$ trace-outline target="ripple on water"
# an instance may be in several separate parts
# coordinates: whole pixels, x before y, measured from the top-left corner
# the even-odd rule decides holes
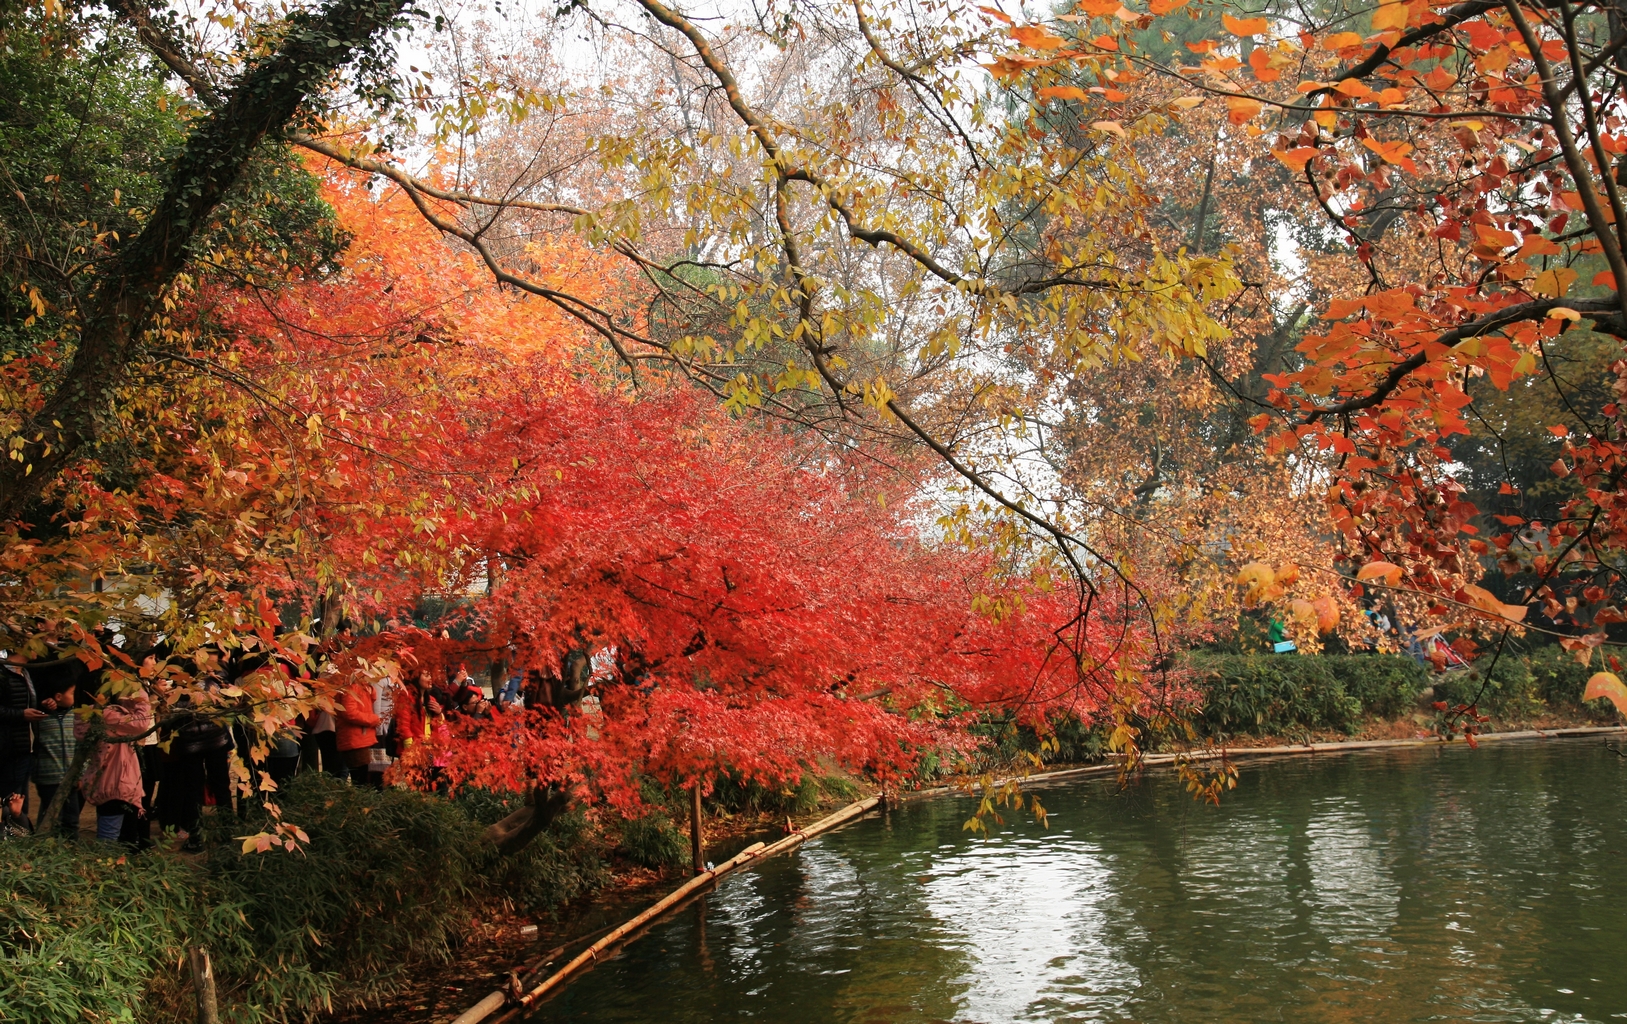
[[[1627,765],[1595,740],[1464,748],[1414,749],[1245,765],[1239,788],[1219,809],[1192,803],[1172,778],[1153,775],[1123,793],[1104,780],[1045,788],[1052,828],[1012,819],[987,840],[960,830],[971,803],[953,798],[924,802],[826,834],[794,855],[735,876],[540,1008],[536,1021],[607,1022],[969,1022],[1292,1022],[1473,1020],[1518,1022],[1627,1020],[1627,873],[1618,868],[1627,845]]]

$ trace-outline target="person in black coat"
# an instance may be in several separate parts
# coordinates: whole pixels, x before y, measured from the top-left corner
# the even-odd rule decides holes
[[[22,813],[26,814],[28,783],[32,767],[33,723],[46,717],[46,713],[40,709],[32,680],[26,668],[10,661],[0,664],[0,800],[15,794],[22,794],[25,808]]]

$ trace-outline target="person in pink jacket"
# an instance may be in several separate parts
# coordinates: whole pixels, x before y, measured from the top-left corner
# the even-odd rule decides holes
[[[139,757],[134,744],[128,740],[146,733],[153,725],[150,701],[142,694],[124,698],[109,705],[101,712],[107,738],[98,742],[87,763],[80,785],[86,801],[97,808],[97,839],[117,842],[125,828],[127,818],[144,814],[144,787]],[[76,737],[82,740],[88,729],[88,722],[81,720],[75,726]]]

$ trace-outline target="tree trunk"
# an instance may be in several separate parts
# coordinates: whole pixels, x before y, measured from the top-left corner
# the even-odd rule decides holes
[[[1193,237],[1190,245],[1194,254],[1202,255],[1205,237],[1214,176],[1218,152],[1218,134],[1215,147],[1210,156],[1206,173],[1199,207],[1193,232]]]
[[[497,847],[504,855],[511,855],[521,850],[569,808],[570,800],[568,794],[561,787],[551,784],[545,788],[533,787],[527,797],[525,807],[487,827],[483,839]]]
[[[68,796],[78,785],[90,756],[105,734],[105,723],[98,713],[90,720],[85,737],[78,740],[74,758],[39,820],[39,826],[36,830],[37,834],[44,836],[54,834]]]
[[[699,875],[705,873],[704,848],[704,841],[702,829],[702,799],[698,781],[692,786],[691,813],[691,837],[693,868],[694,874]]]
[[[194,946],[189,949],[189,957],[196,995],[198,1012],[197,1019],[199,1024],[219,1024],[219,1020],[215,981],[208,952],[204,947]]]
[[[251,65],[224,105],[209,115],[190,136],[168,173],[164,193],[139,235],[124,245],[81,312],[82,326],[73,360],[58,386],[15,435],[27,443],[0,465],[0,522],[18,518],[34,495],[93,443],[117,389],[125,383],[128,367],[141,356],[143,334],[167,289],[190,258],[190,248],[267,136],[286,127],[310,94],[324,87],[340,67],[399,18],[407,0],[335,0],[316,15],[285,19],[288,31],[278,52]]]

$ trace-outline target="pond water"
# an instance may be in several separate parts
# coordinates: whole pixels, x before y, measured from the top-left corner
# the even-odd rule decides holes
[[[533,1021],[608,1022],[999,1022],[1540,1021],[1627,1019],[1627,763],[1600,738],[1379,751],[1242,764],[1239,788],[1218,808],[1194,803],[1168,773],[1152,773],[1124,792],[1105,778],[1039,789],[1051,816],[1049,830],[1020,814],[985,839],[961,830],[973,804],[963,797],[923,801],[821,836],[797,853],[737,874],[539,1007]]]

